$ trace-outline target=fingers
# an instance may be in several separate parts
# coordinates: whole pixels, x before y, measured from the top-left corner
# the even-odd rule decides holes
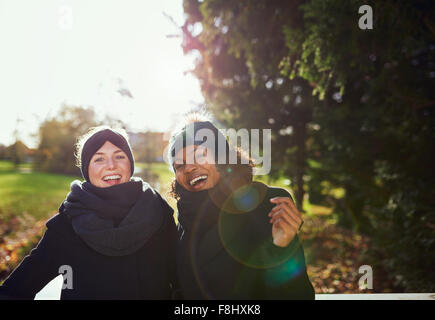
[[[291,198],[287,197],[274,197],[276,198],[272,198],[271,197],[270,202],[277,204],[284,203],[290,204],[288,205],[296,207],[295,206]]]
[[[302,218],[295,216],[291,213],[290,213],[283,211],[277,211],[277,212],[273,214],[273,215],[270,219],[270,223],[274,223],[279,219],[281,219],[285,221],[291,225],[294,225],[298,227],[299,229],[299,226],[302,222]]]
[[[281,247],[285,247],[289,245],[289,244],[293,239],[297,233],[297,229],[290,225],[285,221],[283,219],[279,219],[274,225],[273,223],[272,229],[273,243],[277,246]]]
[[[295,228],[282,219],[278,219],[274,224],[273,222],[273,226],[279,228],[283,231],[285,235],[290,235],[295,232]]]
[[[291,199],[287,197],[278,197],[269,200],[275,205],[269,213],[270,221],[272,225],[272,233],[274,244],[280,247],[286,247],[292,240],[301,228],[303,221],[302,216]]]
[[[294,210],[286,204],[283,203],[283,204],[276,205],[269,213],[269,217],[272,217],[276,212],[283,211],[291,215],[295,215],[296,216],[300,215],[298,211],[296,210]]]
[[[271,199],[271,202],[278,204],[269,212],[268,216],[272,218],[276,215],[277,212],[284,212],[290,217],[296,221],[299,225],[302,221],[302,216],[296,207],[293,203],[290,198],[286,198],[283,197],[279,198],[275,198]]]
[[[271,202],[277,205],[274,207],[281,205],[288,207],[290,210],[295,211],[299,216],[300,214],[296,206],[293,202],[291,198],[287,197],[277,197],[270,199],[270,203]]]
[[[270,220],[270,223],[274,224],[275,223],[279,221],[285,222],[285,223],[289,225],[297,231],[302,221],[301,219],[296,219],[298,218],[294,217],[286,212],[282,211],[279,211],[275,213]]]
[[[281,219],[293,226],[293,225],[299,227],[299,225],[301,222],[292,216],[284,212],[278,212],[280,213],[276,213],[270,220],[271,223],[273,223],[279,219]]]

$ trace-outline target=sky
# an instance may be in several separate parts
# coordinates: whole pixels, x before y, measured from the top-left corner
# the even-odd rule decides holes
[[[181,46],[181,38],[168,38],[167,35],[181,33],[176,25],[181,26],[184,22],[182,0],[160,0],[156,1],[134,0],[43,0],[39,1],[17,0],[0,0],[0,144],[9,145],[15,141],[14,131],[18,132],[18,137],[31,147],[36,147],[38,143],[36,133],[41,122],[56,115],[63,104],[87,107],[92,105],[100,118],[107,114],[124,122],[134,131],[154,130],[165,131],[171,128],[179,116],[204,102],[198,80],[186,71],[193,70],[195,55],[184,56]],[[128,89],[132,97],[119,94],[119,89]],[[166,17],[164,13],[172,17],[176,24]]]

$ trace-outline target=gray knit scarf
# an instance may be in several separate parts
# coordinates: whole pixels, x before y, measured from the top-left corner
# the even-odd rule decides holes
[[[138,178],[132,178],[130,182],[106,188],[98,188],[87,182],[74,181],[71,185],[71,191],[59,209],[60,214],[66,214],[71,221],[74,231],[86,244],[99,253],[109,256],[123,256],[131,254],[140,249],[163,224],[165,220],[170,217],[173,211],[166,201],[145,182]]]

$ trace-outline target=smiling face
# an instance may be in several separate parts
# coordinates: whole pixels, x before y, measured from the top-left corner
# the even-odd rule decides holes
[[[212,188],[219,182],[220,176],[214,163],[214,159],[210,158],[211,154],[206,152],[205,148],[194,145],[188,146],[176,154],[174,160],[174,168],[177,182],[188,191],[195,192]],[[190,159],[195,160],[193,164],[187,164],[185,161]]]
[[[103,145],[91,158],[88,169],[88,173],[91,184],[100,188],[104,188],[130,181],[131,171],[131,167],[130,162],[125,152],[107,140]]]

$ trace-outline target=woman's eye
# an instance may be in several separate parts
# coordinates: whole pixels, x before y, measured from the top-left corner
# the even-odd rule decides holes
[[[104,160],[102,157],[99,157],[95,159],[94,162],[100,162]]]
[[[125,159],[125,156],[123,155],[119,155],[115,158],[120,159]]]

